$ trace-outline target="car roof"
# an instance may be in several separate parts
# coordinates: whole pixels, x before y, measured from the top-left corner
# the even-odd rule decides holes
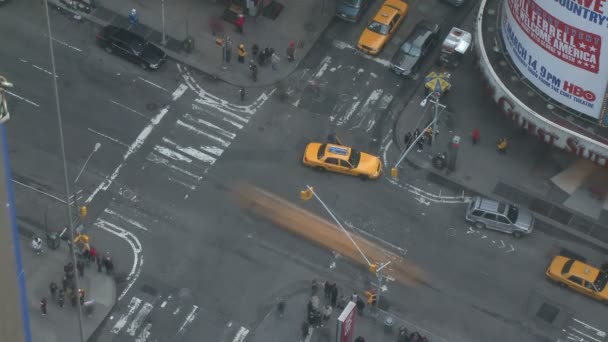
[[[110,37],[113,37],[120,40],[127,42],[135,41],[139,40],[141,42],[145,42],[145,39],[137,34],[128,30],[111,25],[107,25],[103,30],[104,34]]]
[[[352,150],[350,147],[338,145],[331,144],[327,144],[325,151],[325,156],[328,157],[332,157],[340,159],[347,159],[350,155]]]
[[[373,20],[382,24],[384,24],[388,25],[392,19],[397,13],[397,10],[394,8],[385,4],[384,4],[377,13]]]
[[[492,212],[499,212],[498,209],[501,204],[500,202],[486,198],[478,197],[476,203],[477,201],[477,208],[487,211]]]
[[[574,275],[579,277],[590,282],[595,281],[599,273],[598,269],[592,266],[577,260],[575,260],[571,267],[569,273],[568,271],[568,276]]]

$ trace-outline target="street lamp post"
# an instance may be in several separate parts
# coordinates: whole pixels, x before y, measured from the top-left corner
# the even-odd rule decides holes
[[[370,261],[363,252],[347,230],[343,226],[334,214],[325,203],[324,203],[311,186],[307,185],[305,190],[301,191],[301,195],[300,196],[302,200],[308,200],[314,197],[323,207],[348,238],[358,251],[362,257],[366,262],[370,271],[375,274],[377,278],[376,303],[379,303],[381,289],[382,279],[382,270],[391,263],[390,262],[377,264]]]
[[[161,43],[162,45],[166,45],[166,41],[165,24],[165,9],[164,4],[165,0],[161,0],[161,7],[162,25],[162,39]]]

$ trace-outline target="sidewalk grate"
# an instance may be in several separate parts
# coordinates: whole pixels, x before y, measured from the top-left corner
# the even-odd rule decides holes
[[[525,206],[529,205],[532,201],[531,197],[525,193],[509,185],[502,182],[498,182],[494,189],[494,193],[511,201],[512,202],[517,204],[521,206]]]
[[[574,216],[574,215],[569,212],[566,210],[556,206],[552,206],[549,217],[554,220],[565,225],[569,226],[570,222]]]
[[[549,203],[545,201],[538,199],[534,199],[530,205],[530,209],[533,211],[545,216],[549,216],[549,214],[551,210],[552,205]]]
[[[555,320],[560,311],[560,309],[556,307],[545,302],[541,306],[537,312],[537,317],[541,318],[541,319],[550,324],[552,324]]]
[[[570,226],[575,229],[586,234],[589,234],[592,229],[594,225],[594,223],[587,219],[583,217],[579,216],[574,216],[570,222]]]

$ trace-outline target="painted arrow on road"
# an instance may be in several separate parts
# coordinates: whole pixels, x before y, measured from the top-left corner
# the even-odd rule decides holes
[[[506,247],[506,246],[503,240],[500,240],[501,244],[502,245],[497,248],[501,248],[501,249],[505,247]]]
[[[508,253],[515,251],[515,247],[514,249],[513,245],[510,244],[509,247],[510,245],[510,249],[505,252]]]

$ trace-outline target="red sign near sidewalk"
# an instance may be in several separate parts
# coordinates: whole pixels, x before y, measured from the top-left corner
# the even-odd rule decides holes
[[[356,307],[355,303],[351,301],[347,304],[345,308],[338,318],[337,323],[336,342],[352,342],[354,338],[355,330],[355,319]]]

